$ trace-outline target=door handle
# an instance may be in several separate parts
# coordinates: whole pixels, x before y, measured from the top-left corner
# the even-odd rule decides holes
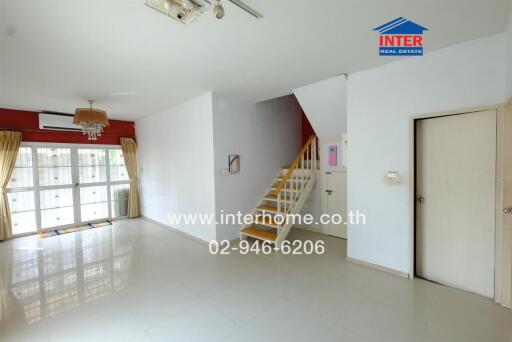
[[[418,203],[424,204],[423,203],[425,202],[425,198],[421,196],[420,195],[417,199]]]
[[[333,190],[325,190],[325,192],[329,195],[331,195],[333,192]]]
[[[503,213],[508,214],[512,213],[512,208],[504,208],[503,211]]]

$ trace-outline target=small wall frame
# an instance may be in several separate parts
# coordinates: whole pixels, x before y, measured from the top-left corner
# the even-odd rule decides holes
[[[240,155],[234,154],[230,154],[228,160],[229,165],[228,168],[229,174],[236,174],[240,173]]]

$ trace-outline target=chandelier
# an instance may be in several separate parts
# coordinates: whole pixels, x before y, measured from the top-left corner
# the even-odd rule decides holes
[[[97,140],[97,136],[101,136],[104,127],[108,127],[109,123],[106,112],[102,110],[92,108],[94,102],[91,98],[88,102],[90,106],[90,108],[76,108],[73,123],[81,126],[83,134],[88,134],[88,140]]]

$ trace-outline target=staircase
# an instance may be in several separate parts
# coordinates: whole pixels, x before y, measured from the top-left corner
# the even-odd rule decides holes
[[[293,225],[292,220],[284,220],[285,217],[300,213],[316,181],[316,174],[319,165],[317,156],[318,140],[316,136],[312,135],[303,147],[291,165],[280,170],[272,184],[254,212],[255,219],[253,224],[242,228],[240,234],[240,239],[252,238],[273,243],[277,249],[286,238]]]

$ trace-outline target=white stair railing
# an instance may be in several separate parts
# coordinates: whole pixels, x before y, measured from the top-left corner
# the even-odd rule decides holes
[[[318,166],[317,155],[318,141],[316,136],[312,135],[303,147],[276,188],[273,194],[277,195],[277,211],[278,215],[286,215],[290,214],[298,200],[300,199],[304,192],[308,182],[311,181]],[[280,236],[282,225],[279,225],[277,235]]]

